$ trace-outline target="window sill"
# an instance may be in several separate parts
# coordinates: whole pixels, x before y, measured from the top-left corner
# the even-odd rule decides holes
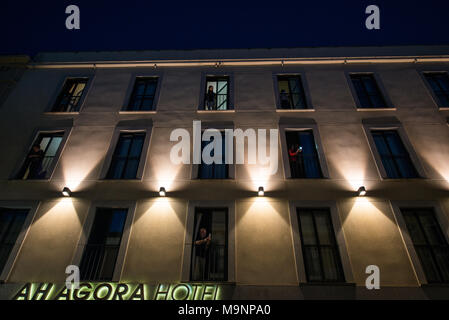
[[[397,108],[393,107],[377,108],[363,108],[357,107],[357,111],[363,111],[361,112],[366,111],[397,111]]]
[[[156,110],[140,111],[127,111],[123,110],[118,112],[120,114],[156,114],[157,112]]]
[[[425,284],[421,284],[421,287],[424,288],[449,288],[449,283],[429,283]]]
[[[53,112],[49,111],[51,112],[45,112],[42,114],[47,115],[56,115],[54,116],[59,115],[77,115],[81,113],[79,111],[73,112]]]
[[[235,111],[235,109],[232,109],[228,110],[197,110],[197,113],[234,113]]]
[[[285,113],[294,112],[315,112],[316,110],[312,108],[310,110],[310,108],[308,109],[276,109],[276,112],[282,112],[280,113],[287,112]]]
[[[449,107],[439,107],[439,109],[437,110],[442,111],[449,111]]]

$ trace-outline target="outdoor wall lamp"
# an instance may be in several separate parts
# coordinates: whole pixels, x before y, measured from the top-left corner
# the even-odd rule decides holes
[[[366,194],[366,190],[364,186],[360,186],[362,187],[359,187],[358,191],[356,192],[358,192],[358,196],[365,196]]]
[[[264,196],[264,189],[261,185],[258,189],[258,196]]]
[[[165,197],[166,195],[166,191],[164,187],[160,187],[159,194],[160,197]]]
[[[66,197],[70,197],[72,192],[71,191],[68,187],[64,187],[62,191],[62,195]]]

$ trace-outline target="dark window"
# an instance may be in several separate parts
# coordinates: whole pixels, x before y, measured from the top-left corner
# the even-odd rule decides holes
[[[344,275],[341,263],[340,256],[334,233],[329,209],[322,209],[298,208],[297,212],[299,224],[303,256],[306,272],[307,282],[344,282]]]
[[[229,77],[206,77],[206,84],[204,102],[204,110],[225,110],[229,109]]]
[[[437,72],[433,73],[425,73],[426,78],[438,100],[440,107],[449,107],[449,78],[447,73]]]
[[[137,78],[134,87],[130,100],[129,104],[126,110],[129,111],[144,111],[153,110],[153,106],[155,97],[156,90],[158,82],[158,78],[153,77],[151,78]]]
[[[128,209],[98,208],[96,212],[94,221],[90,235],[84,250],[80,265],[80,276],[82,280],[97,281],[95,280],[108,281],[112,280],[117,258],[119,251]]]
[[[227,230],[228,216],[226,208],[195,208],[195,215],[193,237],[192,241],[191,278],[192,281],[227,281],[227,261],[228,257],[227,252],[228,231]]]
[[[316,145],[314,140],[313,131],[311,130],[304,131],[286,131],[286,137],[291,174],[291,178],[323,178]]]
[[[50,168],[54,161],[58,152],[63,138],[64,132],[56,132],[54,133],[41,133],[33,144],[21,169],[18,175],[18,179],[46,179],[51,175]]]
[[[304,90],[300,76],[278,76],[278,85],[279,93],[280,109],[308,109]]]
[[[74,112],[79,111],[80,103],[82,96],[87,84],[88,80],[87,78],[75,78],[71,79],[67,79],[63,87],[62,91],[58,97],[52,111],[55,112]]]
[[[377,150],[380,156],[388,178],[414,178],[418,177],[418,174],[403,143],[396,130],[381,130],[379,131],[372,131],[372,133]]]
[[[428,283],[436,283],[449,282],[449,245],[436,219],[432,208],[424,208],[414,209],[408,208],[406,209],[400,209],[403,215],[413,244],[425,273]]]
[[[225,137],[222,132],[221,139],[221,154],[222,152],[221,160],[221,164],[214,162],[210,164],[203,163],[203,157],[201,157],[201,163],[198,168],[198,179],[225,179],[229,178],[229,165],[225,163],[226,158],[225,149],[226,144],[225,143]],[[201,148],[201,155],[203,154],[203,150],[208,144],[213,143],[214,138],[212,136],[211,141],[202,141]],[[217,151],[214,149],[211,153],[210,153],[212,158]]]
[[[351,74],[350,77],[354,86],[360,104],[360,108],[387,108],[384,98],[372,74]]]
[[[0,275],[17,240],[19,234],[22,229],[25,220],[29,210],[19,209],[14,209],[0,208]]]
[[[142,149],[145,138],[145,133],[140,132],[138,133],[121,133],[113,155],[111,164],[106,179],[134,179],[136,178],[141,156]]]

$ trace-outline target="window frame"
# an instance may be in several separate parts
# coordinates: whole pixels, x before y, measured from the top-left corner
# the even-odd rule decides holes
[[[445,73],[449,79],[449,69],[445,68],[438,68],[434,67],[436,68],[429,68],[417,70],[417,71],[433,102],[438,109],[439,110],[449,110],[449,106],[445,107],[446,106],[441,106],[438,96],[435,93],[433,89],[427,79],[425,75],[428,73]]]
[[[218,112],[231,112],[235,110],[234,97],[234,76],[233,72],[229,72],[210,70],[210,72],[206,71],[201,73],[200,89],[200,93],[198,106],[197,111],[206,113],[213,112],[211,113]],[[205,95],[207,90],[206,87],[208,77],[215,77],[220,78],[224,77],[228,78],[228,105],[226,110],[205,110]]]
[[[410,141],[407,136],[402,124],[398,123],[387,123],[381,124],[367,123],[363,123],[364,132],[372,155],[375,161],[378,172],[382,180],[386,180],[390,181],[401,180],[422,179],[427,178],[423,167]],[[384,131],[392,130],[396,131],[409,155],[411,161],[419,177],[409,178],[389,178],[385,169],[383,165],[382,160],[378,151],[371,132],[377,130]]]
[[[355,282],[355,281],[349,256],[349,252],[346,243],[346,239],[338,211],[337,203],[333,201],[289,201],[289,216],[290,220],[292,237],[294,252],[294,257],[296,265],[297,278],[300,284],[316,285],[325,284],[330,285],[351,284]],[[311,209],[322,209],[324,208],[329,210],[335,238],[339,252],[340,260],[345,282],[308,282],[307,280],[304,256],[302,250],[302,245],[297,210],[298,208]]]
[[[274,93],[276,106],[276,111],[281,112],[294,112],[315,111],[314,106],[313,106],[307,79],[304,71],[299,72],[273,72],[272,76],[273,82]],[[287,109],[282,109],[281,106],[279,92],[279,77],[299,77],[302,87],[304,94],[304,99],[306,103],[306,108],[294,109],[295,108]]]
[[[137,122],[136,124],[128,123],[123,125],[119,123],[117,127],[115,127],[109,144],[108,150],[105,156],[100,176],[100,180],[107,181],[141,181],[144,175],[144,171],[147,163],[152,131],[152,123],[145,124],[144,126],[139,126]],[[136,178],[130,179],[111,179],[107,178],[107,175],[111,166],[114,153],[118,143],[121,133],[138,133],[140,132],[145,133],[145,137],[139,161],[138,169],[136,174]]]
[[[152,113],[156,113],[158,108],[160,93],[162,85],[163,77],[163,73],[159,71],[150,71],[152,72],[134,73],[131,75],[131,79],[129,82],[125,96],[125,97],[122,103],[122,106],[119,112],[121,114],[131,114]],[[154,96],[152,110],[127,110],[131,101],[132,96],[136,82],[137,82],[138,78],[157,78],[157,83]]]
[[[25,155],[22,159],[19,166],[14,170],[10,177],[10,180],[25,181],[49,181],[51,180],[65,148],[73,127],[65,127],[43,128],[33,130],[32,138],[28,144],[27,149],[23,152]],[[17,177],[25,164],[28,155],[33,145],[37,140],[41,134],[57,133],[58,132],[63,132],[62,140],[58,149],[51,164],[48,169],[49,173],[42,179],[24,179]]]
[[[411,238],[403,215],[401,209],[432,209],[436,220],[439,225],[446,240],[449,244],[449,222],[448,218],[440,204],[435,201],[391,201],[390,203],[392,208],[393,214],[405,247],[409,255],[411,266],[415,273],[416,279],[419,285],[429,285],[422,265]]]
[[[88,95],[94,81],[95,75],[94,73],[76,73],[76,72],[69,75],[65,75],[62,79],[60,79],[58,83],[57,88],[53,94],[44,112],[45,114],[60,115],[58,114],[65,115],[74,115],[78,114],[82,112],[85,106],[86,99]],[[78,111],[53,111],[53,110],[58,99],[68,79],[77,79],[79,78],[83,78],[87,79],[86,85],[80,98]]]
[[[207,181],[223,181],[234,180],[236,175],[235,153],[236,149],[235,139],[234,137],[233,146],[233,163],[228,165],[228,178],[224,179],[202,179],[198,177],[199,173],[200,164],[194,164],[192,160],[191,178],[190,176],[190,180]],[[209,122],[201,122],[201,134],[203,134],[206,129],[214,129],[218,130],[224,134],[225,129],[234,129],[234,124]],[[202,151],[200,145],[200,149],[202,153]],[[193,140],[193,135],[192,138]]]
[[[184,247],[181,274],[181,281],[186,282],[192,282],[190,277],[191,273],[191,266],[193,243],[192,244],[195,213],[197,208],[212,209],[217,208],[227,208],[227,229],[228,233],[227,238],[227,280],[223,283],[234,283],[236,280],[236,274],[235,270],[236,266],[235,252],[236,242],[235,225],[236,227],[235,202],[233,201],[200,201],[194,200],[192,201],[188,200],[187,213],[184,241]]]
[[[35,219],[40,203],[39,201],[0,201],[0,207],[4,208],[15,209],[19,209],[28,210],[28,213],[21,230],[12,249],[6,262],[2,270],[0,270],[0,282],[7,282],[12,271],[31,227],[32,223]]]
[[[82,223],[82,229],[71,264],[73,265],[80,266],[85,247],[88,243],[89,238],[94,222],[98,208],[104,208],[119,209],[128,208],[127,216],[124,225],[120,246],[115,265],[112,279],[109,281],[116,282],[120,281],[123,272],[125,261],[127,251],[137,205],[135,201],[95,201],[97,202],[92,202],[88,210],[86,217]],[[91,280],[95,282],[99,280]]]
[[[388,94],[385,86],[384,86],[379,73],[373,70],[369,71],[357,71],[345,71],[345,76],[354,102],[355,108],[359,111],[368,111],[391,110],[396,110],[396,108],[392,102]],[[356,90],[351,78],[351,75],[371,75],[373,78],[381,95],[385,103],[385,107],[381,108],[377,108],[365,107],[362,106],[360,101]]]
[[[307,121],[311,124],[280,124],[279,127],[281,154],[284,167],[284,179],[293,180],[291,181],[302,180],[315,180],[326,179],[330,178],[327,163],[323,146],[321,138],[319,132],[317,124]],[[319,163],[321,168],[322,176],[321,178],[291,178],[291,172],[288,151],[287,141],[286,136],[286,131],[309,131],[312,130],[315,143],[316,146],[318,146],[317,152]]]

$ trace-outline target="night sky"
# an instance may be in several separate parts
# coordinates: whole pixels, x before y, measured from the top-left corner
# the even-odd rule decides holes
[[[120,1],[87,0],[55,1],[0,1],[0,23],[1,29],[0,54],[25,54],[32,55],[44,51],[80,51],[217,48],[261,48],[315,46],[438,44],[449,44],[449,0],[410,1],[398,0],[385,0],[279,1],[248,1],[220,0],[175,2],[170,0],[156,1],[151,0],[139,1],[132,0]],[[381,14],[381,30],[367,30],[365,26],[365,8],[371,4],[379,5]],[[65,25],[66,16],[65,7],[71,4],[79,5],[81,15],[81,30],[66,30]]]

